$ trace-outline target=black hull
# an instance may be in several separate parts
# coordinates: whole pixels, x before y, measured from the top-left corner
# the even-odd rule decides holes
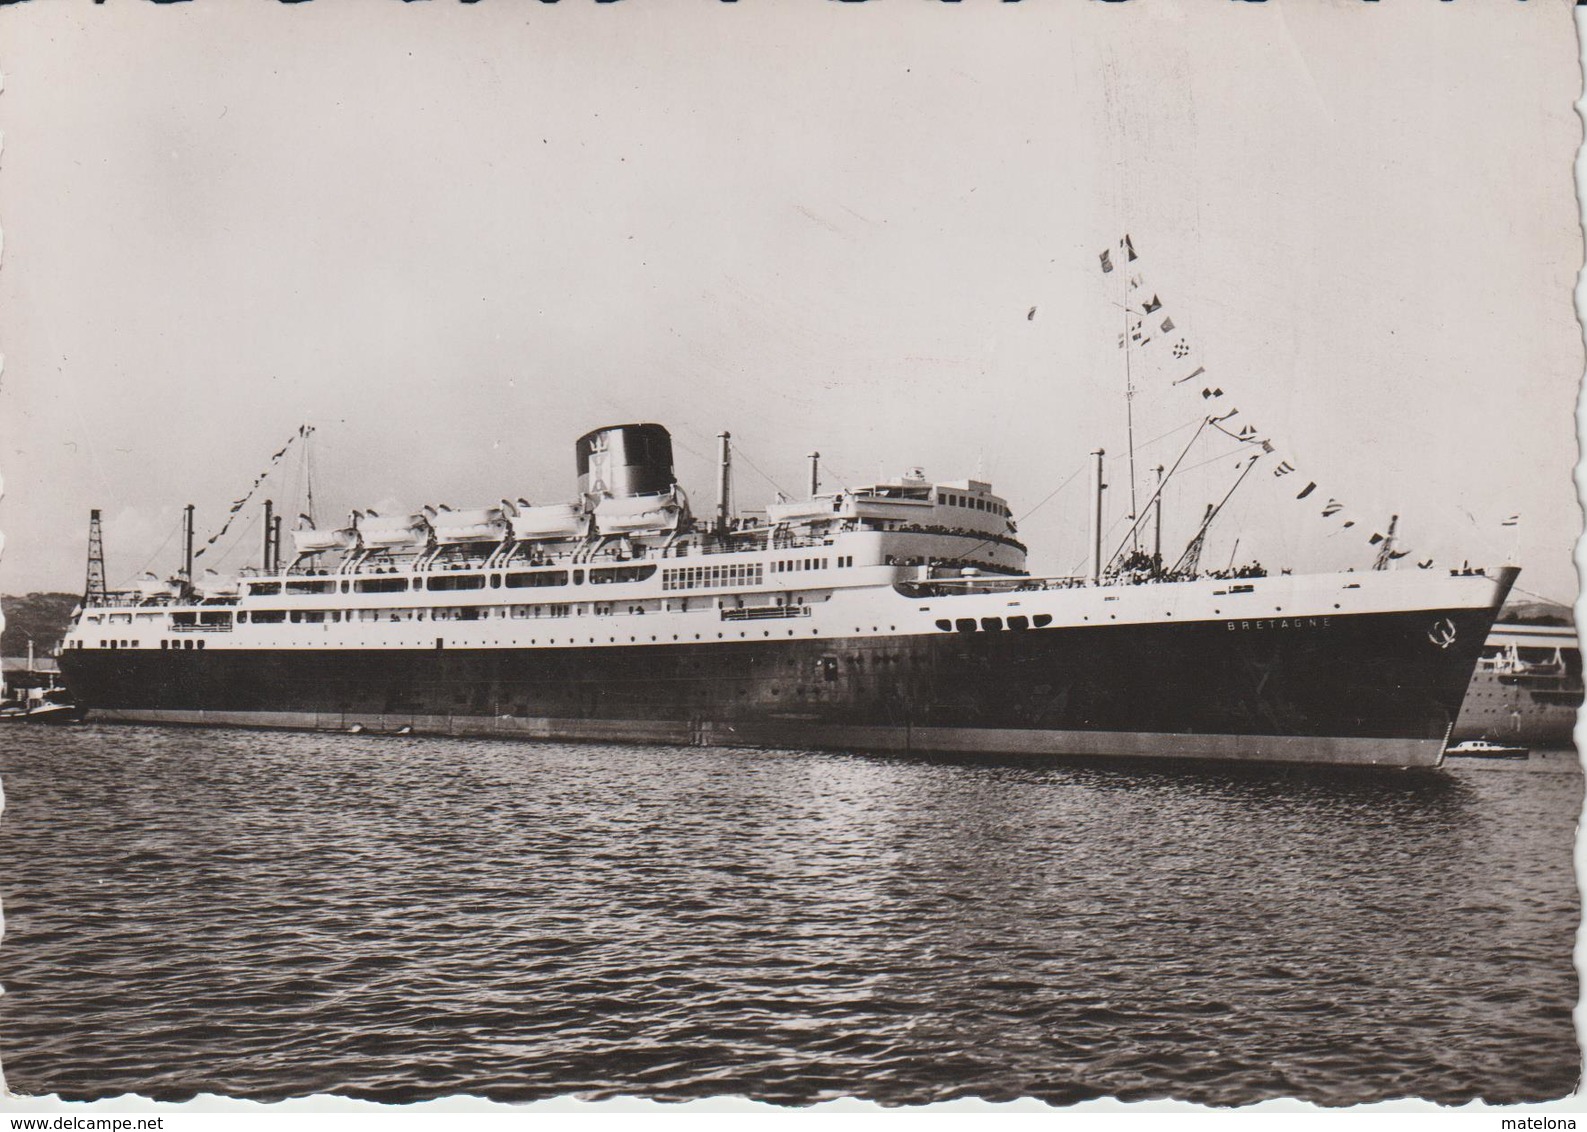
[[[897,750],[1221,758],[1265,761],[1437,766],[1493,615],[1491,610],[1469,608],[1245,622],[1218,621],[992,632],[553,649],[271,650],[67,650],[60,662],[73,694],[98,718],[307,727],[413,728],[416,733],[515,735],[525,737]],[[1447,619],[1455,633],[1430,631]]]

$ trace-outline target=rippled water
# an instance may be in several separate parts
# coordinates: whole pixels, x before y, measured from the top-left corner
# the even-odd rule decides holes
[[[12,725],[0,737],[5,803],[0,848],[6,934],[0,953],[0,1054],[12,1090],[85,1099],[131,1092],[175,1100],[203,1092],[272,1099],[326,1091],[393,1102],[464,1093],[511,1101],[573,1093],[678,1099],[733,1094],[792,1104],[852,1094],[890,1103],[1031,1096],[1061,1103],[1108,1095],[1231,1104],[1288,1095],[1336,1105],[1412,1094],[1448,1102],[1534,1100],[1567,1094],[1578,1076],[1571,949],[1579,909],[1570,855],[1584,785],[1570,753],[1418,776],[974,763],[716,749],[654,749],[83,725],[56,729]]]

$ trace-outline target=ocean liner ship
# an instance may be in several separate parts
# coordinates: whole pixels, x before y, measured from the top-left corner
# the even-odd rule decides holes
[[[1581,651],[1575,630],[1571,626],[1502,621],[1492,629],[1480,656],[1452,737],[1457,740],[1482,740],[1569,748],[1584,692]]]
[[[1487,633],[1518,572],[1513,568],[1223,576],[1139,552],[1119,564],[1102,557],[1101,452],[1094,454],[1089,570],[1082,576],[1030,577],[1009,505],[982,480],[933,481],[919,471],[872,485],[822,491],[814,458],[809,496],[745,517],[730,512],[731,441],[722,433],[715,514],[696,516],[674,474],[669,432],[657,423],[599,428],[576,441],[578,495],[569,503],[353,514],[345,526],[293,530],[291,556],[282,555],[280,517],[266,521],[263,566],[231,581],[194,582],[191,506],[183,570],[172,584],[152,583],[135,593],[107,593],[101,566],[59,656],[69,687],[97,719],[647,743],[1068,756],[1117,756],[1412,767],[1438,765]]]

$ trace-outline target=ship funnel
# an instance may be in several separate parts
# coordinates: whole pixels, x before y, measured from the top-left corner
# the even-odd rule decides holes
[[[662,425],[647,423],[612,426],[593,431],[578,439],[576,446],[579,493],[586,496],[625,497],[660,494],[670,491],[675,485],[670,434]]]

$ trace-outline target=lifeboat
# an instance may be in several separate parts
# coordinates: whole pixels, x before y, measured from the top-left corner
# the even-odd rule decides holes
[[[431,521],[437,543],[445,545],[502,541],[509,534],[509,525],[503,508],[499,506],[467,510],[453,510],[445,509],[438,511]]]
[[[347,550],[356,547],[359,541],[359,532],[355,527],[324,529],[311,528],[292,531],[295,550],[300,555],[330,551]]]
[[[674,492],[669,491],[657,495],[608,498],[601,500],[595,510],[595,520],[598,532],[603,535],[628,534],[669,531],[677,527],[681,513],[681,508]]]
[[[366,513],[360,520],[359,531],[364,547],[370,549],[394,549],[426,546],[429,538],[429,526],[425,515],[420,513],[394,516],[380,516]]]
[[[145,601],[160,598],[174,596],[176,588],[172,583],[161,579],[150,573],[146,573],[137,581],[137,592],[140,599]]]
[[[767,506],[767,521],[773,525],[780,524],[818,521],[845,514],[845,502],[841,496],[772,503]]]
[[[523,508],[511,521],[512,532],[515,538],[522,540],[544,540],[582,537],[587,528],[588,518],[579,505],[568,503]]]
[[[202,579],[197,583],[196,588],[203,598],[235,597],[240,593],[239,580],[234,577],[224,577],[212,570],[206,570]]]

